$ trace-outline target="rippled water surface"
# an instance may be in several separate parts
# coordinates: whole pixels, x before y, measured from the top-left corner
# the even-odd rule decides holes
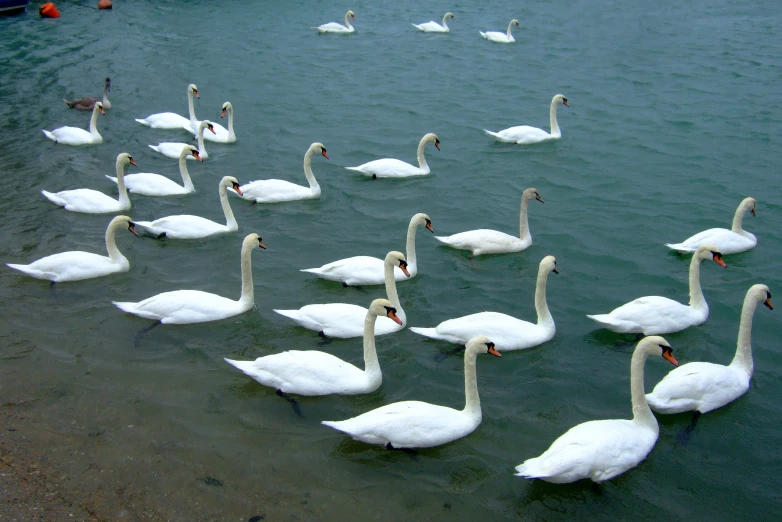
[[[116,194],[109,179],[117,153],[131,152],[142,171],[178,176],[176,162],[155,154],[146,144],[187,140],[185,132],[148,129],[133,120],[163,110],[186,114],[185,86],[198,85],[197,116],[216,120],[226,99],[235,106],[237,144],[207,144],[209,160],[189,167],[198,192],[182,198],[131,197],[136,221],[188,212],[221,221],[216,185],[224,174],[246,181],[275,177],[303,184],[302,157],[311,142],[324,142],[331,159],[313,158],[313,169],[324,191],[319,200],[257,206],[231,197],[240,233],[198,241],[157,240],[118,233],[118,245],[131,262],[130,273],[54,286],[0,269],[0,395],[8,422],[28,426],[27,436],[68,478],[63,483],[106,519],[242,520],[264,513],[268,519],[452,520],[481,515],[496,519],[768,519],[779,503],[782,354],[779,349],[779,312],[758,308],[753,333],[756,370],[751,391],[736,402],[701,419],[687,447],[676,441],[690,416],[660,416],[660,439],[646,462],[598,489],[585,482],[560,487],[513,477],[513,466],[544,451],[559,434],[587,419],[630,417],[628,338],[597,330],[585,314],[601,313],[641,295],[663,295],[687,302],[687,259],[663,247],[708,227],[728,226],[742,197],[757,197],[758,216],[743,222],[760,240],[756,250],[727,257],[728,269],[704,262],[701,279],[712,314],[705,325],[667,336],[680,361],[730,362],[735,345],[741,303],[750,284],[764,283],[781,295],[782,213],[778,189],[782,18],[776,2],[657,2],[643,7],[620,2],[374,2],[334,3],[138,0],[104,13],[62,2],[60,20],[41,20],[33,13],[0,20],[0,177],[0,261],[22,263],[65,250],[102,251],[104,230],[111,217],[66,212],[45,200],[38,191],[88,187]],[[539,348],[477,360],[484,421],[472,435],[442,447],[407,454],[361,444],[318,424],[323,419],[343,419],[394,401],[415,399],[461,408],[464,400],[462,358],[444,353],[452,347],[405,331],[378,339],[383,387],[367,396],[303,398],[303,420],[277,395],[229,367],[222,358],[253,358],[289,349],[318,349],[318,336],[271,311],[320,302],[368,303],[383,293],[380,288],[351,289],[298,271],[344,257],[403,249],[408,220],[416,212],[428,212],[438,235],[485,227],[517,233],[520,191],[535,186],[546,203],[529,206],[533,245],[524,253],[476,258],[440,245],[422,228],[418,234],[419,275],[398,287],[410,326],[432,326],[447,318],[488,309],[534,320],[533,294],[538,262],[547,254],[556,256],[560,273],[549,278],[548,295],[557,337]],[[137,337],[150,322],[118,311],[111,300],[139,300],[162,291],[191,288],[239,298],[239,248],[244,235],[258,231],[269,249],[252,253],[256,307],[231,320],[196,325],[159,327]],[[104,76],[112,77],[111,110],[98,121],[104,144],[82,148],[54,145],[40,131],[64,125],[86,127],[90,114],[67,109],[61,98],[99,94]],[[417,143],[425,132],[437,132],[443,150],[425,149],[432,175],[408,180],[371,180],[342,169],[385,156],[414,162]],[[572,105],[559,110],[563,139],[525,147],[493,143],[482,131],[524,124],[547,128],[549,101],[561,91]],[[348,7],[357,13],[353,35],[319,35],[309,27],[341,19]],[[478,30],[504,30],[512,17],[521,21],[514,46],[481,40]],[[420,34],[409,24],[440,19],[446,10],[455,14],[450,35]],[[361,340],[336,341],[321,348],[360,365]],[[645,374],[648,389],[671,368],[663,360],[650,360]]]

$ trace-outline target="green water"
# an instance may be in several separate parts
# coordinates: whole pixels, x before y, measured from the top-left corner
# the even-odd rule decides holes
[[[752,335],[756,370],[749,394],[701,419],[687,447],[676,440],[690,416],[660,416],[660,439],[642,465],[595,490],[588,482],[559,486],[515,478],[512,467],[544,451],[555,438],[580,421],[630,416],[629,379],[630,339],[599,330],[584,314],[602,313],[641,295],[662,295],[686,302],[688,259],[662,247],[708,227],[729,227],[736,207],[745,196],[757,197],[758,216],[743,222],[760,240],[756,249],[726,258],[728,269],[704,262],[701,281],[712,313],[705,325],[667,336],[679,361],[729,362],[735,347],[741,303],[750,285],[763,282],[779,295],[782,209],[778,194],[782,17],[775,2],[659,2],[642,7],[620,2],[355,3],[135,1],[104,13],[62,2],[60,20],[39,20],[34,13],[0,20],[0,176],[0,262],[24,263],[64,250],[102,251],[104,230],[111,217],[69,213],[46,201],[38,191],[89,187],[113,194],[117,188],[106,179],[119,152],[131,152],[142,170],[178,177],[177,163],[152,152],[146,145],[187,139],[185,132],[147,129],[133,120],[164,110],[186,115],[186,84],[198,85],[197,116],[216,119],[226,99],[235,106],[237,144],[207,144],[209,160],[188,165],[198,192],[182,198],[133,197],[130,215],[138,221],[187,212],[222,221],[216,186],[224,174],[248,181],[273,177],[303,184],[302,157],[311,142],[324,142],[332,159],[314,158],[313,169],[323,191],[321,199],[263,206],[231,198],[240,233],[198,241],[155,240],[118,233],[118,246],[131,262],[130,273],[54,287],[4,268],[0,272],[0,402],[18,404],[5,412],[64,474],[63,484],[108,520],[245,520],[262,512],[270,520],[453,520],[482,515],[491,519],[769,519],[779,506],[782,354],[778,350],[778,312],[759,307]],[[322,419],[345,419],[393,401],[412,399],[461,408],[464,400],[461,357],[440,355],[452,347],[405,331],[378,339],[383,387],[369,396],[302,398],[303,420],[277,395],[234,370],[222,358],[248,359],[289,349],[317,349],[318,336],[271,311],[322,302],[368,303],[382,294],[381,288],[348,289],[298,271],[345,257],[402,250],[409,217],[426,211],[441,236],[480,227],[518,233],[519,196],[524,188],[535,186],[546,203],[530,202],[531,247],[524,253],[476,258],[440,245],[422,228],[418,234],[419,276],[398,286],[410,326],[432,326],[445,319],[488,309],[533,321],[536,266],[545,255],[556,255],[560,274],[549,277],[548,298],[558,334],[542,347],[477,361],[484,421],[472,436],[412,455],[361,444],[318,424]],[[169,289],[197,289],[239,298],[239,249],[244,235],[258,231],[269,249],[253,253],[256,308],[234,319],[197,325],[159,327],[134,340],[150,322],[119,312],[110,301],[135,301]],[[61,98],[99,94],[104,76],[112,77],[111,110],[98,121],[104,144],[79,148],[54,145],[40,131],[63,125],[86,127],[90,114],[67,109]],[[342,169],[384,156],[414,162],[416,145],[425,132],[437,132],[443,149],[426,148],[432,175],[406,180],[371,180]],[[561,140],[524,147],[494,143],[481,132],[525,124],[547,128],[549,102],[556,92],[567,96],[572,108],[560,107]],[[356,12],[356,34],[319,36],[309,27],[342,19],[347,8]],[[504,30],[512,17],[521,21],[513,46],[483,41],[478,30]],[[441,19],[446,10],[455,13],[450,35],[420,34],[409,24]],[[321,348],[360,365],[361,340],[336,341]],[[647,390],[671,368],[661,359],[647,363]]]

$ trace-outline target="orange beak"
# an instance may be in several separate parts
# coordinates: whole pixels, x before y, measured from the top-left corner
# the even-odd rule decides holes
[[[330,159],[326,151],[327,150],[322,150],[322,157],[323,155],[326,159]]]
[[[426,225],[426,230],[427,228],[430,232],[434,233],[433,228],[431,222],[428,222]]]
[[[263,249],[266,249],[267,248],[261,240],[259,238],[259,247]]]
[[[404,324],[402,322],[395,313],[394,311],[390,310],[389,310],[387,314],[387,316],[398,324],[400,325]]]
[[[226,109],[222,109],[221,116],[222,119],[224,117],[226,113]]]
[[[216,134],[216,132],[213,127],[213,126],[210,125],[208,128],[213,134]]]
[[[193,91],[194,94],[196,98],[200,99],[200,95],[199,95],[198,91]]]
[[[678,362],[670,351],[663,352],[663,357],[677,367],[680,366]]]
[[[768,307],[771,310],[773,310],[773,306],[770,300],[770,298],[768,298],[764,301],[764,305]]]
[[[713,257],[713,260],[722,267],[727,267],[726,263],[723,261],[721,255],[717,254],[716,253]]]
[[[407,268],[408,267],[404,265],[400,265],[400,267],[399,267],[408,278],[410,277],[410,274]]]
[[[138,237],[138,234],[136,230],[135,229],[135,224],[131,223],[128,228],[128,230],[136,236]]]
[[[132,158],[129,160],[130,164],[131,164],[135,166],[138,166],[137,162],[133,159]]]
[[[233,188],[239,195],[243,195],[243,193],[238,185],[234,185]]]
[[[435,140],[435,145],[438,150],[442,150],[440,148],[440,143],[438,139],[436,142]]]
[[[570,107],[568,102],[563,100],[563,105],[564,105],[568,107]]]
[[[101,107],[103,106],[99,107],[99,110],[101,114],[105,115],[105,112],[103,107]]]
[[[501,355],[496,349],[493,345],[490,348],[489,346],[488,353],[490,354],[497,357],[501,357]]]
[[[756,216],[756,212],[754,208],[751,208],[750,211],[753,216]]]
[[[203,160],[200,155],[198,151],[196,151],[191,154],[196,160],[197,160],[202,162]]]

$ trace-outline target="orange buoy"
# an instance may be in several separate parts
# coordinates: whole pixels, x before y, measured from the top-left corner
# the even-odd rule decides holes
[[[47,2],[39,7],[39,14],[41,17],[54,18],[60,18],[60,13],[52,2]]]
[[[112,4],[110,0],[99,0],[98,3],[98,8],[101,9],[112,9]]]

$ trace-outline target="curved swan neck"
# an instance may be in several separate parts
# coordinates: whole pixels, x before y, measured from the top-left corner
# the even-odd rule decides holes
[[[384,266],[384,271],[385,287],[388,299],[397,310],[397,315],[404,325],[406,322],[406,315],[402,307],[398,296],[394,273],[394,266],[392,262],[385,261]]]
[[[348,13],[346,13],[345,18],[345,23],[347,28],[350,29],[352,28],[350,21],[350,17]]]
[[[112,222],[105,232],[105,238],[106,248],[110,259],[115,263],[128,263],[127,259],[123,256],[117,247],[115,239],[116,230],[124,224],[120,222]]]
[[[226,186],[221,183],[219,187],[219,192],[221,204],[226,220],[226,226],[229,230],[234,231],[238,230],[238,224],[235,218],[227,196]]]
[[[535,306],[538,318],[538,325],[545,323],[549,323],[553,324],[553,318],[548,307],[546,297],[546,288],[549,271],[548,267],[541,266],[538,273],[535,292]]]
[[[558,102],[555,97],[552,101],[550,107],[550,134],[555,137],[561,137],[561,131],[558,125],[557,116],[557,110]]]
[[[693,254],[689,270],[689,293],[690,297],[689,306],[704,313],[708,313],[708,307],[703,294],[700,282],[700,273],[701,259],[695,254]]]
[[[742,227],[743,218],[745,214],[749,207],[749,205],[744,202],[742,202],[736,211],[733,220],[732,224],[731,231],[735,233],[741,234],[745,233]]]
[[[122,162],[119,158],[116,163],[116,173],[118,188],[119,196],[118,200],[121,205],[125,205],[129,207],[130,203],[126,186],[124,180],[124,174],[126,163]]]
[[[428,171],[429,169],[428,165],[425,159],[424,151],[427,141],[424,137],[419,144],[417,151],[417,158],[419,165],[419,169]]]
[[[657,422],[649,407],[645,396],[644,385],[644,367],[648,354],[644,349],[636,348],[631,359],[630,377],[631,383],[631,395],[633,415],[633,421],[638,422],[653,428],[657,431],[659,430]]]
[[[102,98],[102,102],[104,106],[104,109],[112,107],[111,106],[111,104],[108,98],[108,94],[109,84],[104,82],[104,86]]]
[[[207,127],[205,126],[199,126],[198,131],[197,139],[198,147],[200,153],[202,157],[206,155],[204,139],[204,132]]]
[[[370,311],[368,311],[365,319],[363,339],[365,371],[369,380],[375,382],[383,378],[382,377],[376,350],[375,337],[375,327],[377,316]]]
[[[229,139],[235,138],[234,123],[234,115],[232,106],[229,106],[226,111],[228,115],[228,127]]]
[[[195,114],[194,105],[193,92],[189,87],[187,92],[188,98],[188,103],[189,117],[191,125],[195,128],[198,123]],[[200,148],[199,146],[199,150],[203,150]]]
[[[97,104],[96,104],[93,110],[90,121],[89,127],[89,131],[91,135],[99,135],[97,128],[97,121],[100,110]]]
[[[442,26],[445,30],[449,30],[447,23],[448,14],[445,14],[442,20]]]
[[[243,242],[241,253],[241,278],[242,282],[241,295],[239,302],[248,308],[252,307],[254,303],[254,290],[251,261],[251,255],[257,243],[254,239]]]
[[[506,33],[509,40],[512,36],[512,33],[513,21],[511,21],[508,26],[507,33]]]
[[[318,183],[315,177],[311,167],[313,153],[314,155],[315,148],[312,147],[305,153],[303,166],[304,170],[305,176],[309,184],[310,189],[314,192],[320,193],[320,188]]]
[[[751,346],[751,333],[754,314],[758,304],[758,300],[750,293],[748,293],[743,304],[740,322],[736,352],[730,366],[739,368],[745,371],[750,378],[754,369]]]
[[[528,218],[528,211],[529,199],[522,196],[520,207],[520,230],[519,237],[522,241],[527,238],[531,238],[531,235],[529,231]]]
[[[179,166],[180,172],[183,182],[185,189],[191,191],[196,190],[190,177],[187,165],[187,155],[181,155],[179,159]]]
[[[466,349],[464,359],[465,395],[465,405],[464,412],[477,417],[480,422],[481,417],[481,411],[480,402],[477,385],[476,366],[476,353]]]
[[[417,274],[416,240],[416,236],[418,224],[414,218],[410,223],[408,227],[406,242],[406,259],[411,276]]]

